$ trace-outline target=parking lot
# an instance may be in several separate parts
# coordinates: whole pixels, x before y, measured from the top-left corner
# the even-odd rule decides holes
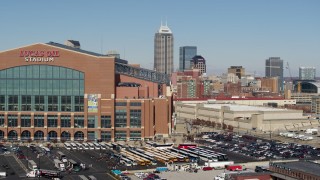
[[[217,133],[213,132],[203,136],[205,138],[199,138],[198,143],[203,144],[218,151],[222,151],[228,155],[230,159],[237,163],[257,161],[263,160],[282,159],[319,159],[320,149],[309,145],[305,145],[292,142],[291,143],[287,142],[286,143],[263,139],[250,135],[245,135],[239,136],[232,133]]]

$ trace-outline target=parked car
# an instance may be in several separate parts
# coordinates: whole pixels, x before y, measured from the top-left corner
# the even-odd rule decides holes
[[[214,169],[211,167],[203,167],[202,170],[205,171],[209,171]]]

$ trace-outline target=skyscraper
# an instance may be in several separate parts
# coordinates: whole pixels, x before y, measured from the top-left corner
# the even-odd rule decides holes
[[[197,55],[197,47],[195,46],[183,46],[179,48],[179,71],[182,71],[190,69],[190,61],[193,57]]]
[[[173,71],[174,67],[173,66],[173,50],[174,40],[173,35],[171,31],[167,25],[162,25],[162,22],[160,28],[155,34],[154,41],[154,68],[156,71],[170,75]]]
[[[279,92],[283,91],[283,60],[280,59],[280,57],[270,57],[270,58],[266,60],[265,67],[265,76],[268,77],[278,77],[278,88]]]
[[[314,67],[299,67],[299,79],[302,80],[315,80],[316,74],[316,68]]]
[[[204,73],[206,73],[206,61],[202,56],[198,55],[194,56],[190,62],[190,65],[192,69],[199,69],[201,76]]]
[[[237,77],[238,75],[238,77],[240,80],[242,76],[243,78],[245,74],[245,68],[244,68],[241,66],[230,66],[232,67],[228,68],[228,73],[234,73]]]

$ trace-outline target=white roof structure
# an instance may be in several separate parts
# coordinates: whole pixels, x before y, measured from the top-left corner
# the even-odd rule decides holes
[[[286,109],[273,108],[269,107],[255,106],[239,105],[235,104],[204,104],[204,107],[207,108],[217,109],[221,109],[222,106],[227,106],[229,107],[231,111],[262,111],[267,112],[278,111],[276,112],[283,111],[289,111]],[[196,104],[187,104],[191,106],[196,106]]]
[[[161,21],[161,25],[159,29],[158,33],[164,33],[171,34],[172,32],[168,26],[167,27],[167,23],[164,25],[163,26]]]

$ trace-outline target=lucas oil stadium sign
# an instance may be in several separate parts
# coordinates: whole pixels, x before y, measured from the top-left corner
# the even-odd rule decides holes
[[[26,62],[52,62],[56,59],[55,58],[60,56],[59,51],[20,51],[20,57],[24,57],[24,58]]]

